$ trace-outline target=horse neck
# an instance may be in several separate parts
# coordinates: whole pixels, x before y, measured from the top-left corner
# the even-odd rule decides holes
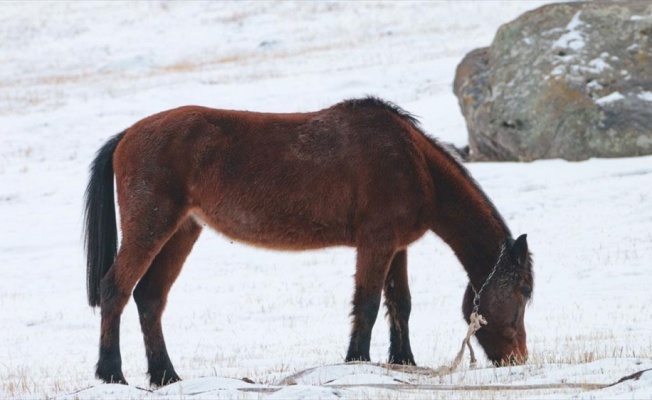
[[[451,247],[467,272],[471,283],[477,286],[482,284],[494,267],[506,238],[511,237],[511,233],[498,212],[488,198],[462,165],[445,150],[436,145],[427,158],[435,190],[431,229]]]

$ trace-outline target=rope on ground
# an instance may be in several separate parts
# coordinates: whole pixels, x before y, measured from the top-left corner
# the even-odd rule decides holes
[[[387,384],[326,384],[318,386],[340,389],[361,388],[373,388],[397,390],[406,390],[411,391],[415,390],[434,391],[504,391],[564,389],[599,390],[615,386],[627,381],[640,379],[643,373],[652,371],[652,369],[645,369],[624,377],[612,383],[554,383],[544,384],[514,385],[497,384],[471,385],[448,385],[426,384],[411,384],[407,383]],[[270,392],[279,391],[281,387],[274,388],[265,388],[261,391]],[[257,392],[262,389],[257,388],[241,389],[238,390],[249,392]],[[305,372],[316,369],[312,368],[302,372]],[[423,370],[428,368],[419,368]]]

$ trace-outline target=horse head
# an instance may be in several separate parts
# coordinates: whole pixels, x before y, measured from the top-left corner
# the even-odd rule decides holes
[[[522,364],[527,360],[528,354],[524,321],[525,307],[530,299],[533,287],[532,259],[527,244],[526,235],[521,235],[517,240],[507,239],[502,250],[501,254],[492,271],[479,288],[470,282],[464,295],[463,310],[465,319],[469,322],[471,313],[476,311],[486,319],[487,323],[476,334],[476,338],[485,351],[489,359],[496,365],[507,365]]]

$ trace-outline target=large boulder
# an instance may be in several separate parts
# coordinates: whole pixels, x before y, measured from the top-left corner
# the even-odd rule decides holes
[[[467,55],[457,68],[454,89],[469,130],[470,160],[512,160],[529,161],[537,159],[560,158],[568,160],[583,160],[592,157],[622,157],[652,154],[652,1],[625,1],[611,2],[596,1],[552,4],[526,13],[499,29],[490,47],[474,50]]]

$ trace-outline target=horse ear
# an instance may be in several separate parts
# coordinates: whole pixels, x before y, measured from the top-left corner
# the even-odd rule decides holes
[[[521,267],[525,267],[529,257],[527,239],[527,234],[522,234],[511,244],[510,253],[512,259],[516,265]]]

